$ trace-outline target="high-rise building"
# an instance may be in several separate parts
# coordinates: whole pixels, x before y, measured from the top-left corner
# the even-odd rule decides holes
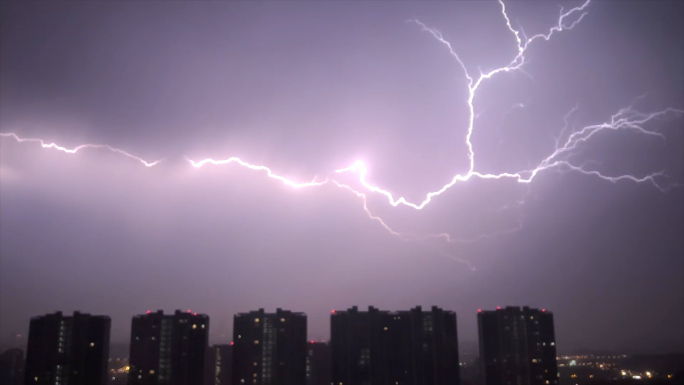
[[[359,311],[356,306],[346,311],[332,311],[331,318],[332,383],[350,385],[397,385],[456,385],[460,383],[459,374],[456,313],[435,307],[423,312],[420,306],[409,311],[389,312],[370,307],[367,312]]]
[[[20,385],[23,381],[24,358],[23,351],[17,348],[13,348],[5,351],[0,355],[0,385]]]
[[[230,385],[231,383],[232,355],[233,347],[232,345],[213,345],[207,349],[206,358],[205,385]]]
[[[149,311],[145,314],[133,317],[131,333],[129,363],[129,385],[204,385],[205,355],[208,343],[209,317],[205,314],[198,314],[190,311],[184,312],[177,310],[174,314],[165,315],[161,309],[153,313]]]
[[[246,313],[242,313],[234,315],[232,384],[260,384],[281,385],[306,384],[306,358],[307,318],[305,314],[278,309],[275,313],[265,313],[263,309]]]
[[[330,347],[328,343],[317,341],[310,341],[307,345],[306,374],[306,385],[329,385],[331,382],[331,375],[330,368],[331,364]]]
[[[491,311],[478,311],[479,342],[480,346],[480,371],[483,383],[487,385],[535,385],[558,384],[558,378],[553,318],[552,313],[545,310],[532,309],[528,307],[506,307]]]
[[[61,312],[43,316],[33,317],[30,322],[27,354],[24,375],[24,385],[44,384],[57,385],[61,384],[78,385],[105,385],[107,381],[107,369],[109,354],[109,340],[111,321],[108,316],[94,316],[77,312],[70,316],[63,316]]]

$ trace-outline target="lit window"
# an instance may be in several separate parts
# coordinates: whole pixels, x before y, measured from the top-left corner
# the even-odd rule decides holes
[[[537,359],[532,359],[532,363],[537,363]]]
[[[257,323],[259,323],[260,322],[259,318],[255,318],[254,322]]]
[[[202,324],[201,327],[203,330],[205,328],[205,324]]]
[[[281,320],[281,322],[285,322],[285,318],[281,318],[280,322]]]
[[[257,366],[257,362],[255,362],[254,361],[253,366]]]
[[[156,339],[155,336],[152,336],[151,339],[153,341]]]
[[[555,346],[555,343],[553,342],[550,343],[551,346]]]
[[[545,384],[549,384],[549,380],[547,380],[546,379]]]
[[[90,347],[94,347],[95,346],[94,342],[91,342],[90,345]]]
[[[238,339],[241,339],[241,335],[238,335]]]
[[[389,329],[385,326],[383,330],[386,331]]]
[[[154,370],[150,370],[149,372],[150,374],[154,374],[156,372]]]
[[[34,381],[37,382],[38,381],[38,377],[34,377]]]
[[[196,323],[195,325],[194,323],[192,326],[192,329],[196,329],[197,327]]]
[[[258,345],[259,343],[258,339],[257,341],[256,339],[254,342],[255,345]]]

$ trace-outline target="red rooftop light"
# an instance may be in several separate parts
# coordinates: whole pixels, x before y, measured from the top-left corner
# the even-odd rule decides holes
[[[191,310],[187,310],[187,313],[191,313]]]
[[[315,341],[313,340],[311,340],[311,344],[314,344]]]
[[[147,314],[150,314],[152,312],[149,310],[147,310]]]
[[[547,309],[542,309],[542,312],[545,312],[546,310]]]
[[[478,309],[478,313],[482,312],[482,310],[480,309]]]
[[[194,313],[194,316],[197,316],[197,313]]]
[[[231,342],[230,344],[231,346],[234,345],[234,342]]]
[[[332,309],[331,314],[335,314],[335,310],[333,310]]]
[[[497,306],[497,310],[500,310],[502,308],[499,306]]]

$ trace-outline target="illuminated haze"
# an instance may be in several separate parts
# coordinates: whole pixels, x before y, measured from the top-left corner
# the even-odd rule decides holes
[[[559,349],[597,348],[663,351],[684,348],[684,335],[676,320],[683,317],[684,200],[677,184],[684,182],[681,110],[684,106],[682,6],[674,3],[594,2],[568,18],[565,27],[582,18],[575,27],[529,44],[522,69],[484,79],[473,99],[474,127],[470,141],[476,164],[471,171],[467,138],[471,115],[468,78],[445,42],[450,44],[472,78],[509,64],[519,51],[498,3],[173,3],[2,4],[0,131],[19,135],[1,137],[0,192],[0,343],[7,343],[11,332],[25,333],[30,316],[56,310],[111,314],[114,341],[126,341],[131,316],[149,309],[194,309],[212,316],[211,342],[229,342],[234,312],[280,307],[308,313],[310,338],[328,338],[329,309],[373,305],[388,309],[436,305],[458,311],[461,340],[476,339],[475,309],[523,303],[554,310]],[[558,5],[516,2],[506,6],[511,26],[523,41],[558,24]],[[538,168],[574,132],[610,121],[612,116],[646,123],[603,128],[562,156],[569,166],[542,171],[528,184],[529,173],[493,180],[488,177]],[[192,166],[188,160],[231,158],[269,167],[273,173],[298,183],[330,181],[320,186],[298,189],[236,164]],[[107,148],[83,148],[73,155],[18,138],[37,138],[71,149],[85,143],[107,144],[156,164],[152,168]],[[368,189],[371,184],[417,205],[456,176],[462,179],[417,211]],[[358,195],[366,193],[368,210],[392,230],[369,218]],[[613,183],[599,176],[622,176],[630,177]],[[584,3],[558,3],[567,11]],[[366,185],[359,182],[360,171],[367,170]],[[332,172],[356,164],[346,173]]]

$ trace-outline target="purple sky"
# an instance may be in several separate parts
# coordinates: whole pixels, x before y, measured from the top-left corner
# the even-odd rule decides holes
[[[506,65],[517,53],[516,43],[496,2],[287,2],[0,2],[0,132],[46,140],[70,148],[86,143],[108,144],[149,160],[166,159],[152,169],[105,149],[85,149],[73,155],[6,137],[0,137],[0,344],[7,345],[13,332],[26,333],[30,316],[61,310],[111,315],[113,341],[127,341],[132,316],[149,310],[189,309],[211,315],[211,343],[230,342],[233,313],[265,308],[271,312],[277,307],[308,313],[310,338],[327,339],[330,309],[372,305],[389,310],[436,305],[458,312],[460,340],[476,341],[476,309],[510,305],[529,305],[554,311],[559,351],[599,347],[624,351],[671,351],[684,349],[684,236],[684,200],[681,187],[663,193],[651,183],[612,182],[560,168],[542,172],[529,184],[476,178],[456,184],[421,210],[391,206],[382,195],[371,194],[367,206],[396,231],[422,235],[440,233],[470,239],[523,225],[518,231],[465,244],[449,244],[440,239],[418,242],[403,241],[366,216],[361,199],[333,184],[296,190],[236,164],[194,168],[182,157],[225,159],[234,155],[302,183],[362,160],[369,168],[368,181],[414,203],[468,170],[468,86],[464,72],[445,45],[407,19],[416,19],[442,32],[473,76]],[[630,103],[643,113],[684,107],[684,8],[680,2],[594,1],[576,28],[533,43],[525,54],[524,72],[501,73],[481,84],[473,103],[477,115],[472,141],[479,173],[494,174],[530,169],[553,152],[567,112],[579,106],[569,120],[573,129],[602,123]],[[568,162],[612,176],[631,174],[641,177],[664,169],[663,186],[684,182],[684,137],[681,114],[672,113],[643,125],[667,139],[630,130],[603,130],[568,154]],[[514,29],[521,25],[527,36],[546,32],[558,22],[559,4],[569,9],[581,2],[515,2],[506,9]],[[353,173],[337,179],[365,192]]]

